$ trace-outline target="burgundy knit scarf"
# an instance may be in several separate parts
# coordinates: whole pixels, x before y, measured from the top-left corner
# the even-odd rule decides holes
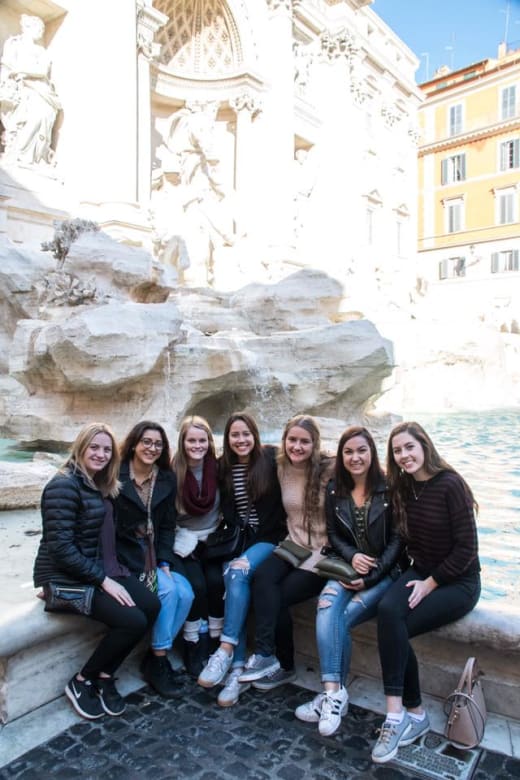
[[[183,486],[182,499],[182,503],[187,514],[193,516],[201,516],[207,514],[214,506],[217,488],[217,465],[216,460],[210,452],[204,457],[202,483],[200,489],[197,480],[189,468],[187,470]]]

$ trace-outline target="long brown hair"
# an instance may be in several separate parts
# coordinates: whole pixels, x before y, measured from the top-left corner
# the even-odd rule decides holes
[[[443,471],[447,471],[457,474],[461,480],[469,503],[478,512],[478,505],[469,486],[460,474],[446,461],[440,456],[428,434],[417,422],[410,421],[400,423],[393,428],[389,436],[387,448],[387,480],[391,494],[395,517],[404,536],[407,536],[407,524],[406,505],[411,497],[414,480],[413,476],[408,474],[397,466],[394,456],[392,442],[394,437],[403,433],[408,433],[420,444],[424,457],[423,467],[430,478]]]
[[[380,483],[384,480],[385,476],[380,463],[375,443],[373,438],[369,431],[363,426],[351,426],[344,431],[339,440],[336,457],[335,468],[335,488],[337,496],[348,497],[355,486],[354,480],[351,474],[344,465],[343,458],[343,450],[347,442],[354,437],[359,436],[365,440],[369,448],[371,456],[371,463],[367,473],[365,483],[366,495],[372,496]]]
[[[267,492],[270,486],[271,472],[270,462],[262,446],[258,427],[252,416],[246,412],[236,412],[229,417],[226,423],[223,436],[223,453],[219,460],[219,476],[228,493],[233,493],[232,466],[238,463],[238,458],[229,445],[229,434],[232,424],[237,421],[242,421],[251,433],[254,440],[254,447],[249,457],[247,483],[248,496],[251,501],[256,501]]]
[[[215,445],[212,431],[209,424],[206,419],[196,415],[192,415],[183,419],[180,426],[177,445],[177,450],[172,460],[172,467],[176,474],[177,480],[177,489],[176,506],[178,511],[183,511],[182,502],[182,496],[184,483],[188,469],[188,466],[184,444],[187,433],[191,426],[202,431],[207,434],[209,446],[208,451],[205,457],[209,455],[215,458]]]
[[[306,475],[303,512],[303,526],[310,533],[312,522],[319,512],[321,483],[324,473],[331,463],[331,458],[321,452],[321,435],[318,423],[311,415],[299,414],[290,419],[286,424],[282,434],[281,447],[278,460],[282,473],[291,463],[286,451],[286,441],[289,431],[294,427],[302,427],[310,436],[313,444],[311,455],[306,464]]]
[[[98,488],[103,496],[114,498],[119,494],[120,485],[118,478],[120,463],[120,459],[114,433],[106,423],[95,422],[86,425],[81,429],[71,447],[70,453],[63,468],[81,471],[89,481]],[[102,470],[91,477],[85,471],[83,461],[85,453],[93,438],[100,433],[106,434],[112,441],[112,455],[110,460]]]

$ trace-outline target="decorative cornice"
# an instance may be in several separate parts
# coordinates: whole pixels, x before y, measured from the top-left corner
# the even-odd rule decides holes
[[[503,121],[490,126],[470,131],[454,136],[447,137],[421,146],[418,151],[419,156],[423,156],[431,152],[441,151],[456,147],[462,146],[466,143],[501,134],[505,132],[520,129],[520,120],[518,117],[508,121]]]
[[[231,108],[237,112],[244,111],[248,111],[253,119],[262,109],[262,99],[248,90],[245,90],[229,99],[229,104]]]
[[[266,0],[268,8],[271,12],[285,12],[288,14],[292,15],[292,4],[291,0]]]
[[[154,35],[168,20],[168,16],[147,4],[142,0],[137,0],[136,4],[137,12],[137,28],[136,39],[137,51],[150,61],[156,58],[160,55],[161,47],[159,43],[154,42]]]

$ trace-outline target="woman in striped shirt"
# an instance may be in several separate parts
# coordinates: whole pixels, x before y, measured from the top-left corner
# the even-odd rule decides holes
[[[394,513],[406,543],[411,566],[383,596],[378,609],[378,642],[388,712],[371,758],[377,763],[383,763],[394,758],[399,747],[410,744],[430,729],[428,717],[422,706],[417,660],[409,639],[461,618],[473,609],[480,596],[480,571],[475,514],[476,503],[471,490],[464,480],[437,452],[430,438],[421,426],[414,422],[404,422],[394,428],[389,436],[387,459],[387,477],[392,497]]]
[[[250,602],[250,590],[253,574],[286,533],[285,513],[282,503],[276,463],[276,448],[261,445],[257,424],[248,413],[240,412],[232,415],[226,423],[223,440],[223,452],[219,464],[219,476],[221,495],[221,510],[226,525],[238,525],[242,528],[240,554],[224,566],[225,601],[224,624],[219,647],[211,657],[197,680],[202,687],[211,688],[225,680],[225,685],[218,698],[218,702],[222,707],[235,704],[241,692],[250,686],[239,685],[238,678],[242,672],[245,662],[246,642],[245,625]]]

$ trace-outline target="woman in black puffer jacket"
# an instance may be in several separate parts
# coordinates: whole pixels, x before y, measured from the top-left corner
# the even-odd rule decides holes
[[[109,427],[101,423],[94,423],[84,427],[73,444],[71,453],[62,470],[54,476],[44,489],[41,502],[43,532],[34,566],[34,585],[43,587],[45,601],[49,604],[51,597],[51,584],[69,586],[69,590],[89,585],[95,587],[89,616],[106,624],[110,628],[80,672],[72,677],[64,691],[78,713],[84,718],[95,719],[105,714],[120,715],[126,707],[115,686],[114,673],[156,619],[160,606],[159,600],[117,560],[115,549],[115,533],[112,501],[120,490],[118,480],[119,458],[113,434]]]

